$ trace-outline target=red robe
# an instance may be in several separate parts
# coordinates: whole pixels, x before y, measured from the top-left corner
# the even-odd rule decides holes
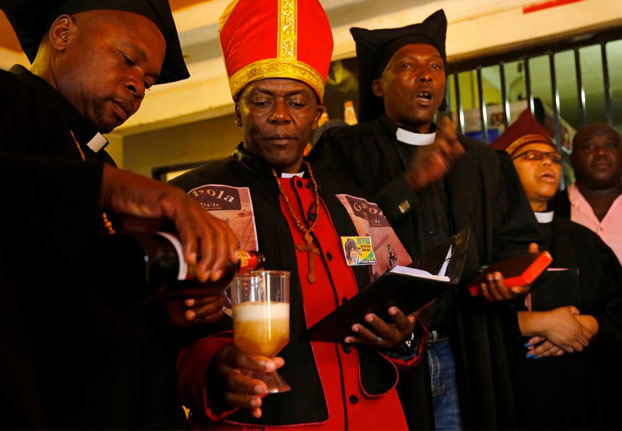
[[[397,380],[397,372],[392,385],[383,393],[373,395],[365,391],[362,381],[358,350],[340,343],[311,342],[312,351],[321,382],[324,397],[328,410],[328,419],[310,424],[299,423],[291,426],[312,426],[319,429],[408,429],[395,387]],[[324,200],[320,199],[320,211],[318,221],[313,231],[314,245],[321,251],[313,256],[316,279],[314,283],[308,282],[309,265],[307,252],[295,249],[296,259],[299,276],[299,283],[302,293],[306,328],[310,327],[346,300],[354,296],[358,291],[357,283],[352,268],[346,265],[340,237],[335,228]],[[206,392],[189,391],[192,381],[202,381],[212,356],[223,344],[233,342],[229,334],[221,334],[202,339],[183,352],[180,358],[180,386],[183,399],[193,398],[201,404],[205,415],[213,421],[201,424],[206,428],[229,429],[251,428],[276,429],[281,427],[260,426],[235,422],[227,418],[234,410],[216,413],[211,409]],[[315,201],[314,192],[309,179],[295,178],[279,180],[298,219],[309,225],[308,215],[316,211],[308,211]],[[279,195],[281,212],[287,221],[293,244],[305,245],[303,234],[297,227],[283,197]],[[419,362],[421,347],[415,357],[406,362],[395,359],[390,360],[392,365],[409,366]],[[299,399],[290,408],[300,409],[305,407],[305,399]],[[286,362],[283,368],[296,367],[296,363]],[[205,384],[209,386],[211,381],[205,379]],[[275,394],[267,397],[278,397],[283,395]]]

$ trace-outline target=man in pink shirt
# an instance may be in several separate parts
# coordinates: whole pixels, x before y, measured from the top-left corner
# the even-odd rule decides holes
[[[604,123],[593,123],[579,130],[573,139],[573,152],[571,156],[571,164],[574,170],[576,179],[566,190],[558,193],[554,208],[560,216],[568,217],[573,221],[583,225],[596,232],[615,253],[618,258],[622,263],[622,152],[620,136],[616,130]]]

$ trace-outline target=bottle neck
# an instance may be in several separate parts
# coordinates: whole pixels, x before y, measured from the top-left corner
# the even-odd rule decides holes
[[[240,273],[244,273],[252,271],[259,268],[259,267],[263,266],[263,256],[261,253],[239,249],[237,251],[238,259],[237,270],[236,272]]]

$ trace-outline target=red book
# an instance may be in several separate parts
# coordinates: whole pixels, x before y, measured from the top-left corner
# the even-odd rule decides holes
[[[539,253],[532,253],[494,263],[481,268],[478,275],[470,282],[468,288],[472,296],[478,296],[480,293],[480,284],[487,281],[487,277],[489,273],[499,272],[503,275],[506,286],[510,287],[530,284],[549,266],[553,259],[548,251],[544,251]]]

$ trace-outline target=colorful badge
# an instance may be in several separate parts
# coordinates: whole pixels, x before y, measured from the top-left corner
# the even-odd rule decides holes
[[[376,264],[376,259],[372,244],[371,236],[342,236],[341,239],[345,259],[348,266],[368,265],[372,265]]]
[[[374,280],[397,265],[405,266],[409,265],[412,261],[406,250],[391,227],[388,221],[377,204],[355,196],[340,194],[336,195],[348,213],[355,227],[358,234],[371,237],[374,248],[376,263],[373,265],[371,274],[372,280]]]

